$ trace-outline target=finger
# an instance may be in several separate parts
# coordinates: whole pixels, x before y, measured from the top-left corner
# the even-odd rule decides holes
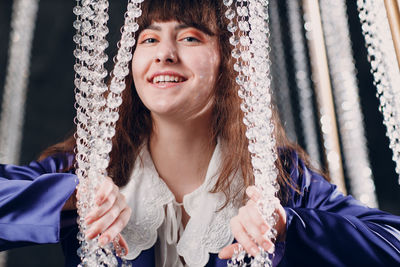
[[[103,216],[116,204],[120,206],[124,205],[123,204],[122,201],[125,201],[124,198],[120,199],[122,195],[117,193],[118,194],[110,194],[106,199],[100,206],[94,208],[85,218],[87,224],[91,224]]]
[[[236,250],[237,252],[239,248],[239,244],[238,243],[234,243],[234,244],[229,245],[225,247],[219,252],[218,257],[221,259],[227,259],[232,258],[232,257]]]
[[[278,233],[276,239],[278,241],[284,241],[286,237],[286,230],[287,218],[286,212],[282,206],[283,205],[279,205],[276,211],[279,217],[278,221],[275,226],[275,230],[276,229]]]
[[[103,182],[99,188],[95,198],[95,203],[99,206],[105,201],[110,194],[118,192],[118,188],[113,182],[111,178],[107,177],[103,180]]]
[[[270,240],[265,238],[264,235],[270,228],[268,224],[264,220],[261,216],[257,207],[254,201],[250,200],[245,207],[239,211],[239,218],[242,225],[245,230],[255,242],[265,250],[268,251],[274,245]]]
[[[116,255],[120,257],[125,256],[128,254],[129,250],[127,242],[125,240],[121,234],[118,234],[116,238],[113,242],[114,243],[114,247],[116,250]]]
[[[131,210],[128,206],[127,208],[123,210],[118,218],[100,235],[99,239],[99,243],[102,247],[103,246],[115,238],[124,228],[129,220],[131,214]]]
[[[261,197],[261,195],[258,189],[256,189],[258,188],[254,186],[250,186],[246,189],[246,193],[250,199],[251,199],[255,202],[259,202],[258,201]]]
[[[94,222],[92,224],[87,233],[87,237],[89,238],[93,238],[99,234],[103,232],[119,217],[122,210],[126,205],[122,197],[122,195],[120,195],[120,196],[111,209],[108,210],[104,215]]]
[[[122,249],[122,252],[124,253],[120,253],[120,256],[124,256],[128,254],[129,252],[129,248],[127,243],[123,236],[120,234],[119,233],[120,238],[119,239],[119,244]]]
[[[90,224],[102,216],[113,206],[116,199],[119,194],[119,188],[112,182],[111,178],[107,177],[102,184],[96,194],[95,199],[96,204],[98,207],[93,209],[86,217],[85,219],[87,224]]]
[[[238,215],[231,220],[231,228],[234,235],[236,239],[250,255],[254,256],[254,257],[258,255],[260,251],[259,250],[256,244],[253,242],[240,222],[238,218]]]

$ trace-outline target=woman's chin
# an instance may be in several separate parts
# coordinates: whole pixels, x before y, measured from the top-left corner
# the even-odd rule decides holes
[[[151,113],[156,116],[160,118],[170,118],[177,117],[177,114],[178,116],[180,112],[178,111],[176,107],[169,105],[159,105],[155,106],[152,106],[150,109]]]

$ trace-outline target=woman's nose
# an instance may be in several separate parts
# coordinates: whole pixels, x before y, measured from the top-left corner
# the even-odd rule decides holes
[[[175,44],[171,41],[164,41],[159,43],[158,48],[155,59],[156,63],[176,63],[177,61],[177,52]]]

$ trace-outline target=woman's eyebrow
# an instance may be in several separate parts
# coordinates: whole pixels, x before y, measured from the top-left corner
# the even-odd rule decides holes
[[[215,34],[207,28],[206,27],[202,27],[198,25],[190,25],[183,23],[179,24],[174,27],[174,30],[178,31],[184,29],[190,28],[194,28],[210,36],[214,36]],[[148,30],[162,31],[161,26],[160,26],[152,24],[144,28],[144,30],[150,29]]]
[[[176,30],[180,30],[192,27],[186,24],[180,24],[176,26],[175,29]]]
[[[192,27],[193,26],[190,26],[186,24],[180,24],[174,27],[175,30],[180,30]],[[154,30],[158,31],[161,31],[161,27],[153,24],[150,25],[145,28],[146,29]]]
[[[159,26],[157,26],[152,24],[148,26],[144,29],[156,30],[157,31],[161,31],[161,27]]]

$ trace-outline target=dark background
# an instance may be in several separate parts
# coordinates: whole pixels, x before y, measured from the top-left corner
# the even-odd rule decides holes
[[[51,145],[62,140],[72,132],[75,112],[73,105],[74,101],[73,70],[74,59],[72,53],[75,46],[72,40],[74,33],[72,23],[75,18],[72,12],[75,1],[55,0],[41,0],[40,2],[33,43],[28,91],[20,163],[25,164],[37,158],[42,150]],[[369,152],[379,203],[380,209],[400,215],[400,187],[397,182],[397,176],[394,171],[394,164],[391,159],[392,153],[389,149],[381,114],[378,110],[378,101],[375,95],[376,91],[372,84],[372,78],[357,13],[356,1],[349,0],[348,5],[348,11],[351,34],[359,84],[360,95],[365,121]],[[11,250],[8,254],[8,266],[63,266],[63,261],[62,253],[58,245],[47,245]],[[12,0],[0,0],[0,106],[3,92],[7,63],[12,5]],[[122,25],[123,19],[122,15],[126,7],[126,1],[110,1],[110,19],[109,23],[110,33],[108,37],[110,44],[107,52],[111,59],[116,52],[116,43],[120,36],[119,29]]]

